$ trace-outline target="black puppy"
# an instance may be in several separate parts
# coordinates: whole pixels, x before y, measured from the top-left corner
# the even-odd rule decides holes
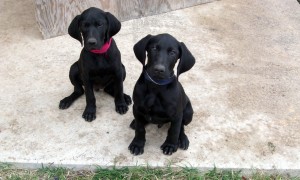
[[[126,74],[124,65],[121,62],[121,56],[116,44],[112,37],[113,36],[118,33],[121,27],[121,23],[111,14],[96,8],[89,8],[80,15],[77,15],[72,21],[68,29],[69,35],[78,40],[82,45],[84,42],[84,47],[81,52],[79,60],[72,65],[70,69],[69,76],[71,82],[74,86],[74,91],[70,96],[66,97],[60,101],[59,108],[64,109],[68,108],[76,99],[85,93],[86,95],[86,107],[82,116],[85,120],[90,122],[96,118],[96,106],[95,102],[94,89],[104,88],[105,92],[114,97],[115,101],[115,108],[118,113],[123,114],[128,111],[128,105],[131,104],[131,97],[123,93],[123,82],[125,79]]]
[[[165,141],[161,146],[164,154],[169,155],[177,151],[178,147],[185,150],[189,147],[189,141],[184,132],[184,125],[188,125],[192,121],[193,111],[189,98],[186,95],[182,86],[178,80],[178,76],[182,73],[188,71],[195,63],[195,59],[187,48],[184,43],[178,42],[175,38],[168,34],[159,34],[161,35],[153,36],[149,35],[140,40],[134,47],[134,52],[138,60],[143,64],[144,68],[135,86],[133,94],[133,113],[135,118],[132,122],[130,126],[135,129],[135,136],[129,147],[130,152],[135,155],[143,154],[145,142],[145,124],[152,123],[161,125],[165,123],[171,122],[167,137]],[[177,67],[177,78],[174,73],[174,67],[178,59],[181,59]],[[145,66],[146,52],[147,51],[148,60]]]

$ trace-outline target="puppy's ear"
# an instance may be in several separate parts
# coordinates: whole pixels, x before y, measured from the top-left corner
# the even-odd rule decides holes
[[[69,35],[75,39],[77,39],[81,44],[82,46],[82,39],[81,34],[79,28],[80,19],[80,15],[77,15],[72,21],[69,26],[68,31]]]
[[[147,35],[147,36],[143,38],[134,45],[133,49],[136,57],[143,65],[144,66],[145,66],[146,52],[146,47],[148,43],[152,36],[153,35]]]
[[[177,68],[177,77],[182,73],[183,73],[191,69],[195,63],[195,59],[191,53],[187,48],[183,42],[180,43],[181,54],[180,61]]]
[[[106,41],[107,41],[113,36],[119,32],[121,28],[121,24],[120,22],[115,16],[108,12],[105,12],[108,23],[108,31],[106,33]]]

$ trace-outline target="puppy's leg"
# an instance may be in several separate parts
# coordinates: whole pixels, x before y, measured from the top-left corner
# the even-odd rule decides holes
[[[136,129],[136,123],[134,118],[130,124],[130,128],[134,130]],[[145,126],[150,123],[146,122],[145,121]],[[161,126],[162,126],[162,125],[161,124]]]
[[[144,150],[145,142],[146,141],[145,136],[146,132],[145,130],[145,126],[147,123],[141,114],[138,113],[134,105],[133,106],[133,112],[135,119],[135,136],[131,143],[130,144],[128,148],[132,154],[136,155],[140,155],[143,154]]]
[[[66,97],[60,101],[59,106],[60,109],[66,109],[78,98],[83,94],[84,94],[84,90],[82,86],[82,81],[80,80],[79,73],[78,63],[76,61],[71,67],[69,73],[69,77],[71,82],[74,86],[74,91],[70,96]]]
[[[115,93],[114,88],[115,86],[113,82],[109,84],[104,88],[104,90],[105,92],[113,97],[114,97]],[[128,95],[124,93],[123,96],[124,94],[124,99],[127,105],[130,105],[132,102],[131,97]]]
[[[179,137],[179,148],[183,149],[184,150],[188,149],[189,145],[189,141],[188,138],[184,132],[184,125],[188,125],[192,120],[193,114],[193,109],[189,100],[185,109],[184,108],[183,117],[183,125],[182,123]]]
[[[188,125],[192,120],[193,114],[194,112],[191,104],[189,100],[188,101],[188,102],[183,112],[183,123],[184,125]]]
[[[104,88],[104,90],[105,92],[114,97],[115,97],[115,93],[114,88],[115,86],[113,82],[109,84]],[[130,96],[124,93],[123,92],[124,99],[127,105],[129,105],[133,102],[132,101]],[[125,80],[126,76],[126,71],[124,66],[122,63],[123,82]]]
[[[93,83],[88,79],[90,79],[89,77],[85,77],[85,80],[84,78],[83,83],[85,88],[86,102],[86,107],[84,111],[82,116],[86,121],[90,122],[96,119],[96,100],[94,94],[93,87]]]
[[[111,91],[111,95],[113,91],[113,96],[115,100],[115,103],[116,111],[121,114],[125,114],[128,110],[128,104],[131,104],[131,97],[123,93],[123,80],[124,80],[126,75],[125,68],[122,64],[122,68],[119,70],[115,72],[115,78],[113,84],[113,90],[111,87],[106,90],[107,92]],[[126,98],[126,102],[125,100]]]
[[[161,150],[162,149],[164,154],[167,155],[172,155],[172,153],[176,152],[178,147],[178,143],[180,131],[181,130],[182,120],[183,115],[182,114],[178,116],[171,121],[171,125],[168,131],[168,133],[167,137],[165,141],[161,146]]]
[[[179,136],[179,142],[178,140],[179,145],[179,149],[180,148],[184,150],[187,150],[189,146],[189,140],[185,133],[184,132],[184,125],[182,125],[181,128]]]
[[[145,97],[143,102],[144,106],[143,109],[144,107],[144,112],[146,112],[146,114],[149,113],[149,109],[150,109],[152,105],[153,107],[156,98],[154,94],[150,94]],[[135,129],[136,125],[135,124],[135,119],[131,121],[130,127],[133,129]],[[158,124],[158,128],[162,127],[164,125],[162,124]],[[148,125],[148,122],[147,123]]]

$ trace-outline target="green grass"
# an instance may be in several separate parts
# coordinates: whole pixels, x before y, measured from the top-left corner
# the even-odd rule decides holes
[[[286,180],[290,179],[299,180],[300,178],[293,178],[277,174],[269,175],[257,171],[253,174],[249,176],[242,175],[242,171],[222,171],[215,168],[211,170],[205,172],[201,172],[194,168],[187,167],[173,168],[169,166],[164,168],[140,167],[128,167],[118,168],[114,167],[110,168],[103,168],[99,167],[94,171],[76,171],[68,169],[61,167],[43,167],[37,170],[33,170],[15,169],[9,164],[0,163],[0,180],[45,180],[49,179],[54,180],[63,180],[67,179],[76,180],[117,180],[121,179],[132,180],[153,180],[160,179],[191,180],[244,180],[248,179],[259,180]]]

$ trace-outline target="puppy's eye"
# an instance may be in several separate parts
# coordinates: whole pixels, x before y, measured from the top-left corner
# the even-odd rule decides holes
[[[89,23],[85,23],[83,27],[86,28],[88,28],[90,24]]]
[[[151,48],[152,51],[156,51],[158,49],[155,47],[156,46],[152,47]]]
[[[168,54],[171,56],[175,56],[176,55],[176,51],[172,50],[170,50]]]
[[[101,28],[103,25],[104,24],[97,24],[97,28]]]

